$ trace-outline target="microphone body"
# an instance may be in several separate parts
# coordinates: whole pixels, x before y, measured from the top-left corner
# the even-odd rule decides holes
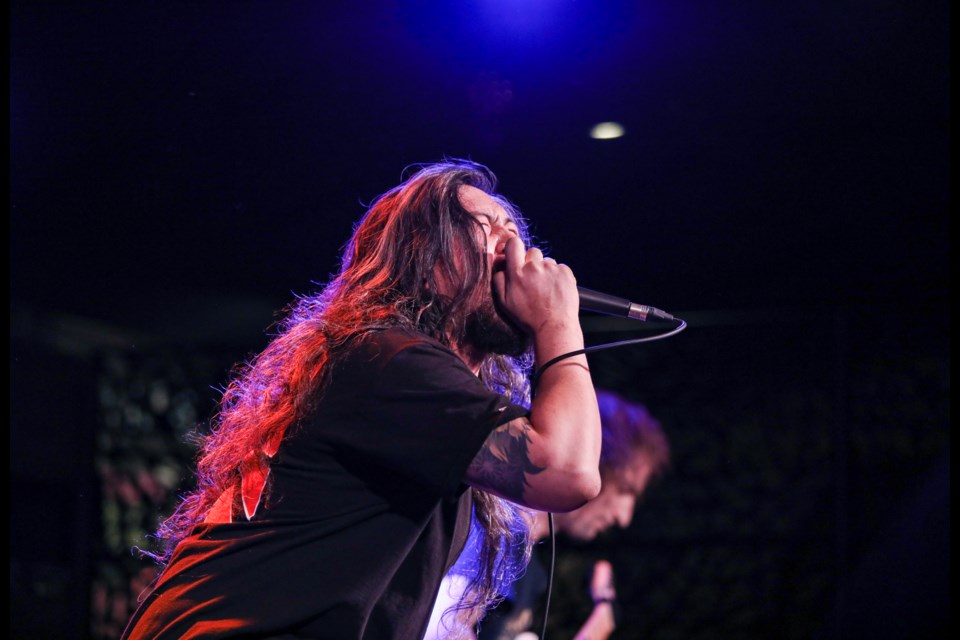
[[[578,286],[580,309],[615,316],[629,318],[644,321],[654,320],[677,321],[671,314],[654,307],[637,304],[625,299],[598,292],[593,290]]]

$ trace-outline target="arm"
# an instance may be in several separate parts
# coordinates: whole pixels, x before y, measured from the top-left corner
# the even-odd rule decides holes
[[[467,481],[472,485],[528,507],[544,511],[567,511],[577,508],[597,495],[600,489],[599,460],[601,439],[599,410],[585,354],[558,361],[543,373],[532,404],[529,418],[519,418],[500,426],[491,433],[468,469]],[[579,301],[575,279],[569,268],[544,258],[538,249],[525,250],[519,238],[512,238],[504,245],[505,268],[493,275],[494,288],[505,310],[515,322],[533,337],[536,368],[556,357],[585,347],[578,317]]]
[[[612,604],[608,602],[602,602],[595,604],[593,611],[584,624],[574,637],[574,640],[606,640],[611,634],[615,628]]]
[[[574,637],[574,640],[606,640],[616,628],[616,613],[614,608],[616,595],[613,584],[613,576],[612,567],[608,561],[601,560],[595,563],[590,588],[591,597],[594,603],[593,611],[584,624]]]

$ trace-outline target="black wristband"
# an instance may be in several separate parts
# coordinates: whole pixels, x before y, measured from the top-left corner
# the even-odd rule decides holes
[[[603,603],[608,603],[611,605],[615,626],[619,626],[621,622],[621,608],[618,601],[615,597],[610,597],[608,598],[599,598],[593,600],[594,606]]]

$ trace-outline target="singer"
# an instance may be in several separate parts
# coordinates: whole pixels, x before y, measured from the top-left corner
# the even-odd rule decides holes
[[[146,552],[164,567],[128,624],[122,638],[422,638],[442,578],[458,558],[473,523],[481,529],[481,569],[457,606],[479,612],[490,607],[530,558],[529,510],[568,512],[599,494],[601,436],[598,406],[585,355],[566,358],[544,372],[533,401],[527,381],[528,368],[583,348],[577,285],[572,271],[530,247],[525,222],[516,208],[495,192],[495,177],[486,167],[460,159],[427,166],[378,198],[361,219],[343,253],[341,270],[320,292],[294,300],[272,343],[237,371],[225,391],[212,429],[201,434],[196,487],[156,532],[162,546]]]

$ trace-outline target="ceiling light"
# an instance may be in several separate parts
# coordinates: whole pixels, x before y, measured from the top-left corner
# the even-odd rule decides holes
[[[590,137],[594,139],[612,139],[622,137],[625,133],[623,126],[615,122],[602,122],[595,125],[590,132]]]

